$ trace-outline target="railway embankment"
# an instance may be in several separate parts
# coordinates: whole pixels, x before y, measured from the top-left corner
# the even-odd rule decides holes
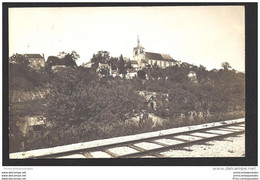
[[[243,156],[245,151],[244,144],[244,118],[238,119],[204,124],[170,129],[152,132],[106,139],[60,146],[50,148],[14,153],[9,154],[11,159],[36,158],[78,158],[81,156],[85,158],[90,157],[96,158],[109,157],[114,157],[118,158],[123,157],[147,157],[167,157],[212,157],[216,156],[224,157],[228,157],[226,151],[234,156]],[[218,149],[225,148],[224,154]],[[226,138],[232,138],[227,140]]]

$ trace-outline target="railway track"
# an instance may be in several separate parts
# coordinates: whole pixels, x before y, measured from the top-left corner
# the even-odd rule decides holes
[[[155,157],[162,158],[166,157],[159,153],[169,150],[183,148],[198,144],[202,144],[214,140],[221,140],[225,138],[239,135],[245,133],[245,123],[244,119],[239,119],[237,120],[232,120],[205,124],[166,130],[129,136],[120,137],[89,142],[44,149],[10,154],[10,158],[58,158],[95,158],[99,157],[116,158],[130,158]]]

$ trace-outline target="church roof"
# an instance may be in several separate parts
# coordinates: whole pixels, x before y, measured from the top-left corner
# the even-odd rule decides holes
[[[27,58],[44,58],[39,54],[25,54],[23,55]]]
[[[137,64],[139,63],[135,60],[131,60],[131,62],[130,60],[131,64]]]
[[[149,63],[144,59],[143,60],[142,58],[141,63]]]
[[[175,62],[175,61],[170,55],[166,54],[161,54],[149,52],[145,52],[145,57],[148,59],[157,60],[166,61],[170,61]]]
[[[140,45],[136,45],[138,46],[133,48],[135,49],[133,50],[138,49],[146,49]]]

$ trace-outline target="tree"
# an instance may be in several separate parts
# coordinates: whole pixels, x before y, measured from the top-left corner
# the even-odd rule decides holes
[[[91,60],[92,66],[92,68],[97,69],[100,62],[102,64],[106,64],[109,62],[110,56],[109,54],[111,54],[107,51],[98,51],[98,53],[97,54],[93,54],[93,56]]]
[[[70,54],[69,54],[75,62],[80,58],[80,56],[77,52],[73,50]]]
[[[127,72],[126,69],[125,64],[126,64],[123,58],[122,53],[119,60],[119,68],[118,66],[119,70],[119,74],[123,74],[121,75],[125,76]]]
[[[77,66],[76,61],[74,56],[70,54],[67,54],[63,59],[66,66],[72,66],[70,67],[76,68]]]
[[[24,67],[27,67],[29,65],[29,61],[25,58],[25,56],[21,54],[16,53],[12,55],[9,59],[9,63],[12,64],[18,64]]]
[[[130,61],[129,60],[126,64],[126,69],[133,69],[133,68]]]
[[[61,59],[62,59],[69,53],[67,53],[63,51],[61,53],[60,51],[57,57]]]
[[[118,65],[119,63],[118,58],[112,57],[110,57],[109,61],[108,59],[108,64],[111,66],[112,70],[117,70],[118,69]]]
[[[62,60],[64,61],[64,65],[73,67],[73,68],[77,67],[76,61],[81,57],[79,56],[81,55],[77,54],[77,52],[73,50],[73,51],[70,52],[72,53],[65,53],[64,51],[59,53],[58,57]]]
[[[76,62],[80,57],[80,56],[77,52],[73,50],[73,51],[70,52],[72,53],[67,53],[63,51],[58,54],[58,57],[61,59],[65,58],[67,54],[68,55],[71,56],[72,60]]]
[[[142,79],[146,79],[146,75],[145,71],[141,70],[140,70],[137,72],[138,78]]]
[[[42,69],[39,71],[37,71],[29,66],[29,61],[23,56],[25,55],[17,54],[13,54],[9,59],[9,80],[10,90],[32,90],[36,87],[41,86],[48,82],[50,78],[44,69]]]
[[[22,76],[27,73],[30,69],[31,68],[27,65],[29,65],[29,61],[23,56],[25,55],[17,54],[17,53],[13,55],[9,58],[10,74],[10,76],[13,77],[18,77]]]
[[[199,65],[199,70],[204,71],[206,71],[206,67],[202,65]]]
[[[229,62],[224,62],[220,65],[222,66],[225,71],[226,69],[226,71],[231,69],[232,68]]]
[[[110,136],[114,134],[123,132],[123,125],[125,120],[137,113],[140,113],[147,108],[144,104],[144,99],[137,94],[129,83],[125,81],[94,80],[93,78],[87,78],[93,75],[94,69],[86,71],[82,68],[78,68],[77,71],[65,71],[66,75],[58,76],[50,83],[50,94],[48,94],[45,100],[46,106],[44,114],[51,125],[50,134],[51,138],[49,141],[57,143],[74,143],[91,139],[102,138]],[[121,130],[117,127],[121,125]]]

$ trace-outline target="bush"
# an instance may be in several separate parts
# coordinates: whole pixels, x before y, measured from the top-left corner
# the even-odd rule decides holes
[[[105,79],[95,80],[95,78],[90,78],[92,72],[87,72],[83,70],[77,71],[68,71],[64,74],[57,75],[50,84],[50,93],[45,100],[46,106],[44,114],[52,125],[50,134],[59,132],[59,135],[54,135],[61,138],[59,140],[65,143],[81,140],[84,141],[89,138],[90,134],[94,139],[111,136],[111,134],[119,135],[121,133],[115,133],[118,127],[117,125],[122,125],[126,119],[133,116],[137,113],[141,113],[147,106],[142,102],[146,101],[136,93],[133,88],[132,85],[123,80]],[[79,130],[82,128],[84,129],[83,131]],[[72,133],[74,137],[70,137]]]
[[[35,102],[27,106],[25,113],[42,112],[39,110],[35,111],[34,107],[41,107],[49,125],[45,129],[41,137],[27,145],[27,148],[32,149],[47,147],[92,140],[132,134],[151,131],[157,129],[169,128],[236,118],[244,116],[245,101],[244,92],[245,94],[244,74],[227,71],[211,72],[197,68],[190,69],[186,67],[170,67],[165,69],[161,69],[157,67],[150,72],[151,76],[162,77],[168,77],[168,80],[164,79],[156,80],[145,80],[141,78],[130,80],[123,80],[110,77],[104,77],[99,79],[95,70],[82,68],[73,69],[69,69],[53,74],[51,79],[45,74],[32,74],[36,72],[28,71],[25,76],[13,70],[13,79],[10,79],[10,86],[14,88],[18,87],[21,89],[32,88],[36,86],[40,86],[44,82],[48,82],[49,86],[50,92],[43,101]],[[147,117],[140,126],[126,124],[128,119],[144,112],[148,113],[152,113],[166,120],[162,126],[152,129],[153,124]],[[146,100],[142,97],[138,95],[138,91],[148,91],[157,93],[157,102],[156,111],[148,111]],[[20,141],[19,136],[20,132],[15,130],[17,117],[11,116],[12,132],[15,136],[11,136],[12,146],[12,150],[15,150],[14,145]],[[186,76],[190,70],[194,71],[198,76],[198,83],[191,82]],[[189,116],[189,111],[202,112],[204,117],[194,117],[193,120]],[[15,116],[22,116],[26,114],[16,112]],[[139,71],[139,75],[143,73],[144,76],[146,71]]]
[[[35,88],[39,87],[43,87],[47,82],[48,84],[51,78],[47,72],[43,69],[37,71],[32,68],[29,67],[25,64],[10,64],[10,70],[9,74],[10,78],[9,77],[10,90],[17,90],[28,91],[35,90]]]

